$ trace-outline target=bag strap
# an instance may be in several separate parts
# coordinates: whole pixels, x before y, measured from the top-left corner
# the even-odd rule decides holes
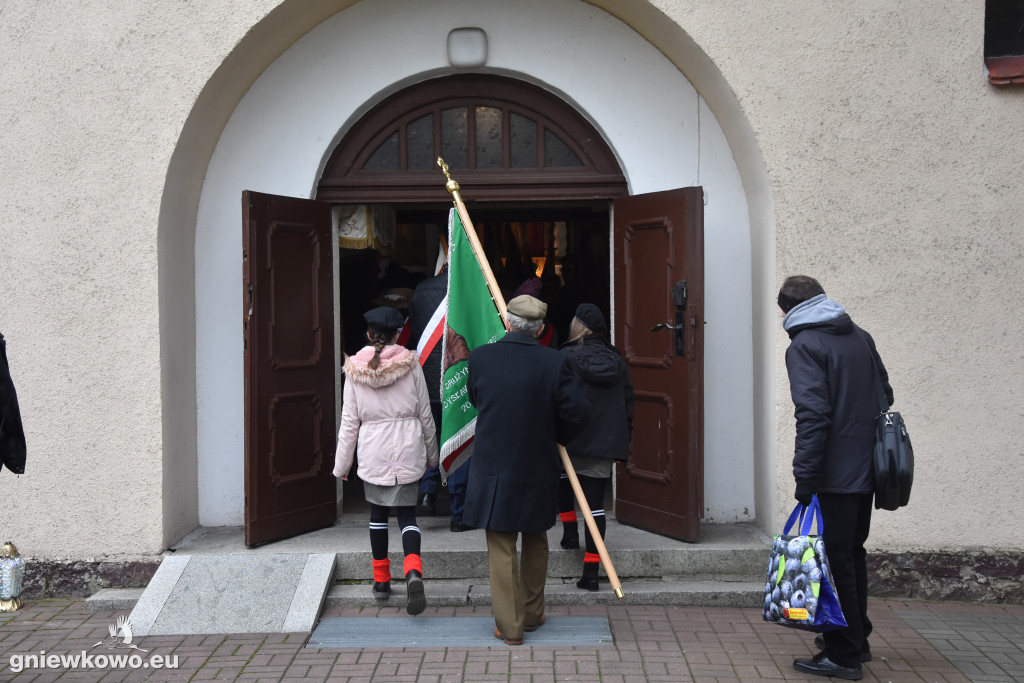
[[[789,535],[791,530],[793,530],[795,524],[795,530],[798,535],[809,535],[812,524],[816,521],[819,535],[823,533],[823,521],[820,508],[820,504],[816,495],[812,495],[811,503],[808,506],[798,502],[794,508],[785,525],[783,530],[782,535]]]
[[[811,503],[806,508],[807,512],[806,516],[802,519],[799,533],[802,537],[810,535],[812,524],[816,522],[819,536],[823,534],[823,520],[819,501],[815,493],[812,497]]]
[[[867,340],[858,328],[858,335],[862,340],[869,353],[869,357],[872,365],[876,394],[879,404],[879,415],[884,414],[888,412],[890,406],[884,392],[881,381],[880,374],[875,358],[875,354]]]
[[[788,535],[795,524],[798,531],[802,525],[805,508],[803,504],[798,502],[788,519],[783,529],[782,535]]]

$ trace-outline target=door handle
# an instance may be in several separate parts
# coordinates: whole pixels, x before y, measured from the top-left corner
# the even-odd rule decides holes
[[[652,332],[668,329],[675,331],[675,356],[682,357],[686,356],[685,314],[688,296],[687,283],[684,279],[673,284],[670,293],[673,305],[676,309],[674,322],[659,323],[651,327]]]

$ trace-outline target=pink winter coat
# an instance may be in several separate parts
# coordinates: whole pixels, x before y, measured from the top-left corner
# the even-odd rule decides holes
[[[340,478],[349,474],[357,444],[359,458],[358,475],[365,482],[385,486],[418,482],[427,467],[438,464],[438,446],[424,376],[415,353],[400,346],[391,345],[381,350],[381,364],[375,371],[366,365],[374,353],[373,347],[365,347],[346,361],[343,370],[347,379],[344,386],[343,409],[333,474]]]

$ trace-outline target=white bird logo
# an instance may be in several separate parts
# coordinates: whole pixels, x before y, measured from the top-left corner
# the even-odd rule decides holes
[[[122,615],[117,618],[116,624],[111,624],[108,626],[109,640],[105,639],[92,646],[93,648],[106,643],[111,648],[126,648],[135,649],[141,652],[147,653],[150,651],[140,648],[132,643],[133,635],[131,624],[127,615]]]

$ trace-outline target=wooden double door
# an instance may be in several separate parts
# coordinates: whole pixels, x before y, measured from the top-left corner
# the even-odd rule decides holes
[[[246,545],[254,545],[332,525],[337,516],[336,483],[332,473],[336,434],[332,251],[330,205],[324,202],[244,192],[243,197],[244,254],[245,414],[245,507]],[[615,510],[618,521],[683,540],[697,541],[703,504],[703,203],[700,187],[614,199],[613,250],[614,298],[612,303],[616,343],[627,361],[636,398],[630,461],[616,469]]]

